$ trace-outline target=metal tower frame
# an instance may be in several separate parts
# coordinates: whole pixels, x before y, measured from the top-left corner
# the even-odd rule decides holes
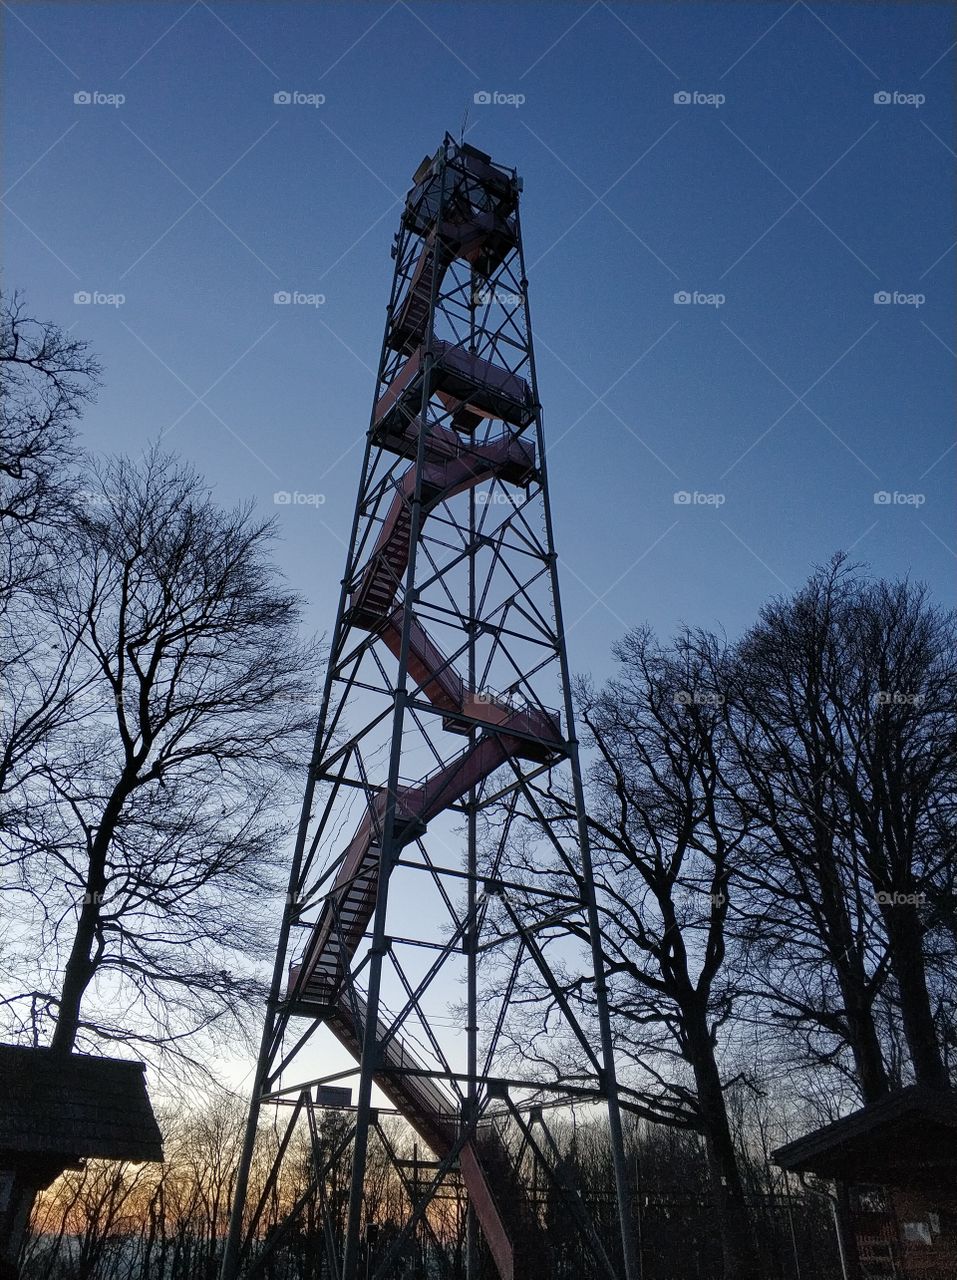
[[[468,1206],[467,1277],[480,1280],[480,1231],[500,1280],[541,1273],[546,1242],[531,1210],[522,1207],[521,1161],[531,1158],[564,1200],[593,1256],[595,1276],[637,1278],[620,1110],[629,1104],[616,1078],[558,584],[518,207],[522,181],[483,152],[448,135],[413,176],[393,248],[395,269],[350,541],[296,843],[221,1277],[264,1274],[309,1204],[323,1203],[325,1177],[335,1161],[351,1160],[352,1173],[343,1249],[326,1229],[327,1275],[356,1280],[362,1263],[370,1276],[387,1277],[415,1231],[431,1232],[436,1194],[465,1194]],[[622,1239],[608,1251],[558,1156],[543,1110],[597,1101],[606,1106]],[[522,1067],[508,1033],[522,1012],[515,983],[530,971],[586,1067],[572,1080]],[[371,1134],[385,1144],[407,1198],[407,1217],[398,1237],[374,1250],[362,1200]],[[298,1127],[308,1129],[314,1154],[308,1184],[288,1208],[287,1226],[264,1242],[258,1226]],[[574,916],[591,941],[582,981],[594,990],[594,1019],[583,1026],[551,967],[552,948],[581,967],[579,952],[562,941],[562,915]],[[375,1085],[435,1155],[426,1186],[411,1177],[379,1121]],[[248,1195],[260,1110],[286,1108],[275,1161],[256,1204]],[[578,814],[573,845],[545,821],[540,783],[562,769]],[[332,1151],[320,1147],[321,1109],[337,1102],[348,1104],[349,1123]],[[358,1064],[324,1071],[314,1037],[320,1026],[329,1029]],[[445,1025],[456,976],[464,988],[464,1014],[456,1036]],[[499,1127],[504,1120],[520,1148],[510,1151]],[[355,1106],[342,1084],[357,1081]],[[564,889],[555,890],[554,866],[564,874]],[[530,1237],[539,1256],[522,1258]]]

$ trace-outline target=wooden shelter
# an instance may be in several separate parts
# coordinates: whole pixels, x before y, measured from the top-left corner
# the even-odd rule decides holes
[[[50,1049],[0,1045],[0,1280],[17,1276],[16,1264],[36,1195],[67,1168],[77,1167],[87,1158],[136,1161],[160,1161],[163,1157],[161,1136],[147,1093],[143,1063],[56,1052]]]
[[[957,1273],[957,1090],[942,1091],[914,1085],[892,1093],[775,1151],[772,1158],[779,1166],[791,1172],[814,1175],[837,1184],[844,1265],[848,1280],[953,1280]]]

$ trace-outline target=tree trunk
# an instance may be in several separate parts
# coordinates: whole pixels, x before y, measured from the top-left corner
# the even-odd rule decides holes
[[[887,1093],[890,1087],[879,1037],[874,1021],[871,997],[868,992],[868,979],[859,953],[830,841],[816,847],[812,866],[820,891],[820,909],[826,930],[821,933],[837,978],[843,1003],[848,1042],[854,1061],[863,1099],[867,1103],[875,1101]]]
[[[51,1043],[53,1050],[68,1054],[74,1047],[78,1031],[83,996],[97,968],[93,957],[98,926],[107,885],[106,872],[108,852],[123,805],[132,788],[129,766],[115,787],[104,809],[103,817],[91,846],[83,901],[71,950],[65,968],[59,1003],[57,1021]]]
[[[91,958],[95,942],[102,890],[87,889],[70,953],[65,967],[63,983],[60,994],[57,1021],[51,1043],[52,1049],[68,1055],[74,1047],[78,1030],[83,995],[95,971]],[[94,881],[91,875],[88,886]]]
[[[845,1015],[848,1031],[848,1037],[863,1101],[869,1103],[876,1101],[888,1092],[890,1085],[882,1055],[880,1042],[869,1004],[860,998],[860,992],[854,989],[854,984],[845,983],[843,973],[839,978],[845,1005]]]
[[[763,1280],[752,1229],[747,1209],[719,1073],[704,1016],[697,1011],[688,1018],[688,1024],[697,1024],[688,1037],[705,1142],[712,1197],[720,1233],[725,1280]]]
[[[68,1055],[74,1047],[78,1030],[82,998],[94,971],[90,959],[95,936],[95,919],[91,922],[85,921],[83,917],[86,911],[84,907],[65,970],[63,985],[60,996],[58,1017],[51,1043],[52,1049]]]
[[[882,912],[890,943],[890,965],[898,986],[903,1028],[915,1076],[916,1082],[932,1088],[947,1089],[950,1083],[943,1061],[930,1003],[923,951],[923,933],[916,906],[909,903],[887,903]]]

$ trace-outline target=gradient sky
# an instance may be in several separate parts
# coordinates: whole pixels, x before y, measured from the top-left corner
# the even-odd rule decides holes
[[[769,595],[798,587],[814,566],[842,548],[883,575],[913,574],[949,604],[954,584],[953,414],[952,7],[933,4],[663,4],[195,3],[4,3],[4,283],[27,290],[31,310],[89,339],[106,364],[106,387],[84,426],[92,449],[136,453],[158,438],[202,469],[225,504],[251,499],[281,520],[280,561],[320,632],[333,621],[391,277],[389,248],[412,171],[449,129],[519,170],[525,181],[523,221],[572,668],[607,674],[612,640],[639,623],[669,635],[682,621],[739,632]],[[278,290],[323,296],[321,305],[275,305]],[[273,102],[278,92],[325,96],[321,105]],[[74,302],[80,293],[124,296],[123,304]],[[299,493],[309,500],[274,506],[274,493]],[[712,301],[675,302],[682,291]],[[115,99],[74,102],[76,93]]]
[[[276,491],[322,495],[322,501],[279,507],[282,563],[320,630],[331,622],[373,389],[400,200],[418,160],[467,117],[468,139],[525,176],[524,227],[573,667],[607,671],[609,643],[629,626],[648,621],[666,635],[681,621],[741,630],[767,595],[798,585],[815,564],[842,547],[883,574],[914,573],[950,599],[954,567],[952,325],[951,9],[946,5],[603,4],[197,4],[5,4],[5,283],[27,289],[32,309],[89,338],[106,363],[107,386],[85,424],[91,447],[134,452],[158,437],[198,465],[226,503],[253,497],[270,512]],[[274,306],[275,290],[323,294],[322,305]],[[126,295],[123,305],[73,303],[78,291]],[[273,103],[279,91],[326,96],[322,106]],[[724,305],[674,303],[680,290],[725,297]],[[73,103],[82,92],[126,95],[122,105]],[[480,91],[525,97],[521,105],[474,103]],[[925,297],[924,303],[874,304],[880,291]],[[680,92],[725,96],[721,104],[674,102]],[[696,491],[725,500],[675,503],[675,493]],[[875,103],[874,94],[898,92],[925,102]],[[874,502],[875,492],[921,495],[921,501]]]

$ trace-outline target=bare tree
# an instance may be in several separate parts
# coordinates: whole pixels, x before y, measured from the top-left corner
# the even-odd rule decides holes
[[[77,489],[75,436],[76,420],[99,386],[100,369],[85,343],[69,337],[53,324],[37,321],[28,314],[21,294],[0,294],[0,868],[16,867],[28,832],[35,835],[45,822],[42,790],[34,785],[42,761],[55,748],[54,736],[68,728],[84,679],[77,671],[78,637],[64,628],[51,605],[55,597],[55,578],[66,552],[60,535],[72,518]]]
[[[32,849],[20,890],[31,902],[30,927],[39,941],[39,978],[46,997],[38,1011],[38,1035],[52,1021],[52,1046],[63,1051],[100,1038],[187,1052],[191,1035],[241,1026],[239,1016],[259,994],[255,964],[268,950],[269,931],[278,912],[262,902],[275,888],[273,868],[285,828],[283,805],[307,750],[314,653],[297,639],[298,601],[279,585],[269,551],[272,527],[247,509],[226,511],[215,505],[199,476],[155,451],[140,466],[121,459],[92,470],[87,490],[96,497],[77,517],[57,595],[57,616],[64,631],[78,638],[85,688],[83,716],[73,721],[68,743],[44,764],[50,827]]]
[[[930,606],[923,590],[906,583],[867,583],[838,557],[792,599],[772,602],[739,646],[727,711],[728,731],[734,742],[740,801],[752,822],[755,856],[749,881],[752,899],[742,925],[752,971],[765,974],[763,990],[777,1013],[796,1031],[824,1036],[816,1061],[837,1065],[842,1047],[849,1047],[864,1100],[880,1097],[895,1077],[889,1065],[894,1038],[886,1017],[899,1016],[915,1079],[939,1087],[947,1083],[927,978],[927,950],[935,901],[940,903],[953,862],[953,819],[957,774],[957,648],[953,621]]]
[[[633,1065],[625,1080],[639,1080],[647,1115],[695,1129],[704,1139],[711,1199],[719,1227],[726,1276],[757,1277],[760,1272],[725,1101],[722,1047],[735,996],[725,979],[725,931],[737,863],[748,835],[723,779],[723,656],[716,642],[690,633],[681,634],[671,647],[660,646],[646,629],[630,633],[615,649],[620,671],[601,691],[579,686],[579,713],[587,732],[583,743],[594,760],[589,776],[588,814],[617,1053]],[[569,817],[568,800],[552,791],[543,796],[544,813]],[[569,972],[565,993],[590,1000],[589,986]],[[562,930],[585,941],[585,934],[566,918]]]
[[[222,1208],[235,1170],[238,1100],[215,1093],[161,1112],[167,1161],[162,1165],[137,1166],[96,1161],[66,1173],[39,1197],[22,1269],[24,1280],[112,1280],[201,1280],[215,1272],[215,1257],[222,1230]],[[722,1275],[717,1224],[706,1193],[707,1163],[699,1137],[692,1132],[641,1123],[629,1135],[629,1157],[638,1171],[635,1193],[646,1280],[716,1280]],[[304,1128],[293,1139],[295,1157],[266,1199],[257,1237],[264,1273],[293,1280],[318,1280],[330,1274],[322,1236],[339,1241],[348,1188],[348,1160],[337,1161],[309,1205],[302,1232],[292,1233],[270,1257],[264,1256],[290,1203],[299,1198],[311,1179],[313,1161],[338,1148],[351,1125],[347,1116],[330,1111],[319,1117],[316,1147]],[[839,1280],[832,1227],[820,1197],[782,1196],[779,1188],[770,1192],[759,1220],[764,1280],[782,1280],[795,1274],[788,1260],[797,1233],[803,1236],[802,1253],[821,1280]],[[561,1156],[562,1179],[575,1182],[592,1208],[599,1233],[609,1244],[618,1233],[607,1127],[598,1121],[552,1120],[550,1130]],[[393,1238],[407,1212],[408,1178],[414,1178],[414,1134],[397,1118],[383,1117],[392,1147],[405,1162],[401,1178],[380,1147],[367,1185],[366,1220],[387,1241]],[[418,1270],[456,1280],[464,1276],[464,1200],[451,1193],[433,1206],[417,1240]],[[534,1159],[527,1149],[521,1163],[533,1201],[565,1274],[589,1274],[579,1228],[557,1186],[534,1171]],[[279,1133],[265,1124],[258,1136],[252,1176],[256,1195],[265,1189]],[[770,1176],[759,1151],[742,1157],[743,1175],[750,1186]],[[761,1148],[761,1128],[751,1134],[752,1145]]]
[[[23,295],[0,293],[0,528],[13,526],[33,533],[66,518],[65,487],[66,471],[75,458],[74,440],[77,420],[99,386],[101,369],[85,342],[70,337],[54,324],[36,320],[27,313]],[[23,581],[30,566],[5,561],[2,582]],[[23,542],[15,544],[22,554]]]
[[[741,642],[726,709],[729,734],[735,746],[736,795],[752,820],[752,857],[740,868],[748,889],[747,907],[734,922],[744,945],[740,965],[750,991],[757,997],[759,1022],[770,1012],[790,1034],[788,1054],[801,1042],[811,1063],[845,1071],[867,1101],[881,1095],[889,1086],[875,1004],[885,976],[885,949],[873,926],[875,914],[861,869],[840,839],[836,823],[840,801],[835,788],[829,744],[817,731],[811,709],[823,685],[821,666],[827,660],[820,627],[794,628],[794,619],[777,618],[775,627],[755,627]],[[845,1050],[851,1050],[852,1066],[843,1067]]]

